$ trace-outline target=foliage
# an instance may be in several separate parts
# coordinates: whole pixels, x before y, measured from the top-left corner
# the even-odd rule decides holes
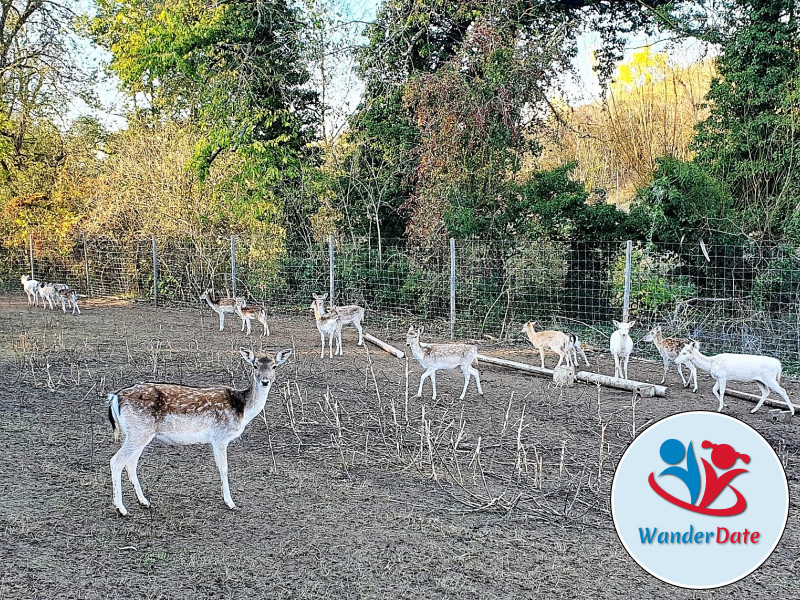
[[[152,115],[190,121],[201,133],[194,152],[194,165],[201,178],[205,177],[215,159],[224,151],[237,151],[256,172],[244,175],[274,182],[280,180],[281,172],[297,172],[299,152],[312,133],[309,129],[316,96],[304,87],[309,77],[303,62],[302,32],[304,25],[300,12],[283,0],[265,1],[234,0],[222,3],[208,3],[203,0],[98,0],[98,13],[89,26],[94,39],[112,52],[111,67],[132,96],[143,96]]]
[[[730,23],[737,24],[724,40],[721,53],[717,60],[719,75],[712,83],[707,99],[711,112],[710,116],[698,126],[695,143],[698,163],[729,190],[740,218],[741,233],[776,238],[781,236],[789,220],[797,216],[800,187],[800,138],[797,134],[797,89],[800,82],[800,5],[791,0],[737,0],[730,2]]]
[[[673,157],[665,157],[658,160],[652,183],[639,191],[630,211],[631,221],[642,237],[652,242],[664,242],[685,241],[690,243],[702,239],[706,241],[722,240],[726,233],[734,230],[735,217],[731,198],[722,185],[695,163],[682,161]]]

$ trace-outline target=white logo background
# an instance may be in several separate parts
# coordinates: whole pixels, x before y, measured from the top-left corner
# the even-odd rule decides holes
[[[639,435],[626,450],[617,468],[612,487],[612,514],[617,532],[628,553],[646,570],[663,581],[682,587],[701,589],[729,584],[749,574],[767,559],[779,541],[787,522],[789,501],[787,480],[782,465],[770,445],[751,427],[734,418],[714,412],[688,412],[669,417],[653,425]],[[660,445],[667,439],[677,439],[686,446],[692,441],[703,483],[706,477],[701,458],[711,463],[711,449],[702,449],[704,439],[716,444],[729,444],[738,452],[749,455],[749,464],[739,461],[731,468],[743,468],[749,471],[734,478],[730,484],[741,492],[747,501],[747,508],[737,516],[713,516],[696,513],[672,504],[658,495],[648,484],[649,473],[654,473],[657,484],[677,498],[689,502],[687,487],[676,476],[658,476],[668,466],[660,456]],[[715,535],[706,543],[642,543],[640,529],[685,533],[691,528],[695,533],[713,531]],[[759,531],[758,543],[719,544],[716,539],[717,527],[726,527],[730,532]],[[708,508],[724,508],[735,504],[735,494],[727,488]]]

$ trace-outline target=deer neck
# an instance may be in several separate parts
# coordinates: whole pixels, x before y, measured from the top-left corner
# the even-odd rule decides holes
[[[697,367],[706,372],[710,372],[713,366],[714,361],[714,357],[710,357],[702,354],[700,351],[695,349],[693,353],[691,358],[691,362]]]
[[[250,386],[246,392],[246,399],[243,420],[245,424],[249,423],[252,419],[256,417],[264,408],[270,392],[273,382],[271,381],[266,388],[260,384],[262,383],[254,378],[251,382]]]
[[[413,340],[410,346],[412,351],[412,355],[418,360],[421,360],[427,356],[425,349],[423,349],[420,343],[418,338]]]
[[[218,304],[211,300],[211,298],[207,295],[206,294],[205,299],[205,300],[210,307],[215,310],[218,308]]]

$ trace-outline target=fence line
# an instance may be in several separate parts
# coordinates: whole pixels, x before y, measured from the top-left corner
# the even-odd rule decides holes
[[[93,297],[116,297],[174,305],[199,306],[198,297],[209,286],[220,296],[245,295],[251,302],[264,304],[272,314],[306,314],[311,295],[327,289],[337,304],[362,303],[368,310],[367,323],[422,324],[435,335],[461,338],[517,339],[522,324],[528,320],[576,332],[591,344],[604,347],[613,320],[626,314],[640,323],[641,338],[647,325],[661,323],[668,334],[699,338],[709,351],[736,351],[776,355],[793,371],[800,369],[800,254],[793,248],[748,245],[706,246],[705,251],[693,244],[648,244],[637,242],[572,242],[542,241],[508,244],[491,241],[449,241],[437,246],[412,248],[404,240],[384,240],[380,249],[368,241],[356,244],[332,238],[316,246],[290,247],[246,237],[118,240],[81,238],[69,251],[63,252],[32,236],[21,249],[1,249],[0,288],[19,291],[19,276],[32,270],[37,280],[62,282]],[[644,343],[636,351],[649,351]]]

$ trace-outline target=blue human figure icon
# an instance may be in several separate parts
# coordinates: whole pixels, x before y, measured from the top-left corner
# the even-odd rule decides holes
[[[701,483],[700,471],[691,441],[688,446],[688,450],[684,448],[683,443],[676,439],[668,439],[661,444],[660,451],[660,456],[665,463],[673,465],[662,471],[659,476],[668,475],[672,475],[677,477],[683,481],[687,487],[690,494],[690,503],[694,505],[700,493]],[[686,456],[686,468],[677,466]]]

